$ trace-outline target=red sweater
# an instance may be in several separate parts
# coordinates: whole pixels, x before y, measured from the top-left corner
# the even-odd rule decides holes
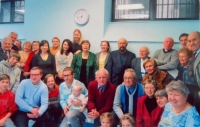
[[[17,110],[17,106],[15,102],[15,97],[14,93],[10,92],[12,91],[7,90],[6,92],[2,94],[1,92],[0,95],[0,119],[1,119],[6,116],[6,114],[10,112],[12,114]]]
[[[31,51],[33,52],[30,52],[28,57],[25,63],[24,70],[24,72],[29,72],[31,67],[31,63],[32,59],[35,54],[35,52]]]
[[[108,82],[106,87],[105,91],[100,94],[99,93],[98,87],[98,83],[96,80],[92,81],[91,81],[88,86],[88,106],[87,104],[89,112],[93,109],[96,109],[99,113],[100,115],[105,112],[109,112],[113,110],[112,109],[114,98],[116,88],[112,83]]]
[[[145,100],[147,97],[147,95],[145,95],[143,96],[139,98],[138,97],[137,107],[136,122],[136,127],[157,127],[160,120],[161,116],[163,112],[163,108],[161,108],[158,106],[150,113],[152,114],[149,114],[145,104]]]

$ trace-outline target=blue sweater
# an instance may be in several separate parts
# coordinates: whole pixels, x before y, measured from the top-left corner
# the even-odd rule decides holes
[[[32,108],[40,107],[39,108],[39,114],[42,115],[46,110],[48,106],[48,90],[46,85],[41,81],[36,85],[33,85],[30,79],[24,79],[26,80],[22,80],[16,92],[15,101],[19,107],[19,110],[25,112],[31,112]]]

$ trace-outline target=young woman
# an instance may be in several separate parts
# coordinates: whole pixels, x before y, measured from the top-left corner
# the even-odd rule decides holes
[[[73,39],[72,48],[72,52],[73,54],[77,54],[81,52],[81,48],[82,36],[81,31],[79,29],[75,29],[73,33]]]
[[[56,53],[60,51],[60,39],[57,37],[55,37],[52,39],[52,43],[53,45],[50,49],[51,54],[55,55]]]

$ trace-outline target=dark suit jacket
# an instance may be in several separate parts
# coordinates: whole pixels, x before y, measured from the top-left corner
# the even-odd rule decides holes
[[[99,61],[100,53],[102,52],[98,52],[97,54],[96,52],[96,57],[97,61],[96,59],[97,66],[97,70],[99,67]],[[108,53],[105,60],[104,67],[104,69],[106,65],[108,60],[109,55],[109,51]]]
[[[110,75],[110,81],[116,86],[117,86],[123,82],[123,78],[124,72],[127,68],[131,68],[131,63],[132,59],[134,59],[136,57],[135,54],[127,50],[123,55],[126,57],[125,62],[124,66],[123,64],[122,66],[120,58],[120,54],[119,50],[115,50],[117,51],[112,51],[109,56],[108,61],[105,68],[107,69]]]
[[[5,53],[1,47],[0,49],[0,61],[5,60],[7,60],[7,58],[5,54]]]

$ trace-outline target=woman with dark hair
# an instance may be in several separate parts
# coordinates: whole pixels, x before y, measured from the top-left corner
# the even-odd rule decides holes
[[[146,80],[144,83],[144,90],[146,95],[142,96],[143,97],[138,98],[137,106],[136,123],[137,127],[157,127],[161,117],[163,110],[163,108],[159,107],[156,101],[156,100],[155,96],[154,96],[157,89],[157,82],[154,80]]]
[[[72,61],[72,62],[71,66],[75,73],[74,77],[78,80],[85,84],[86,88],[87,87],[89,82],[95,79],[95,72],[97,71],[96,58],[95,54],[89,51],[90,47],[90,42],[87,40],[83,40],[81,43],[82,50],[83,51],[76,55],[75,55]]]
[[[63,40],[61,48],[61,51],[60,51],[55,54],[56,66],[56,70],[58,74],[56,78],[56,82],[59,86],[64,80],[63,79],[63,72],[64,68],[69,67],[71,66],[72,58],[73,60],[72,47],[72,42],[68,39],[64,39],[66,40]]]
[[[157,68],[157,64],[155,60],[151,59],[147,59],[149,60],[144,61],[143,66],[146,71],[147,74],[143,77],[142,83],[143,85],[145,81],[148,80],[154,80],[158,83],[157,84],[158,89],[162,89],[165,88],[165,87],[169,82],[167,75],[167,73],[163,71],[161,71]]]
[[[40,50],[38,54],[34,55],[33,59],[32,60],[32,67],[33,67],[37,66],[41,68],[43,73],[42,79],[43,81],[44,77],[48,74],[52,74],[55,75],[56,73],[55,57],[55,56],[51,54],[49,48],[50,50],[49,45],[49,44],[47,40],[42,40],[40,44]]]

